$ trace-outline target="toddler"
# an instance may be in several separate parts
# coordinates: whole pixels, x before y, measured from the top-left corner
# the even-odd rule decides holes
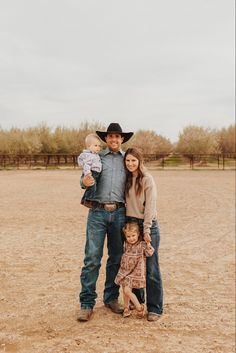
[[[92,200],[95,194],[96,190],[96,184],[98,180],[102,167],[101,161],[100,157],[98,153],[101,149],[101,145],[100,140],[98,136],[94,134],[90,134],[86,136],[85,143],[86,147],[83,151],[78,157],[78,163],[83,169],[83,176],[91,175],[94,179],[95,183],[90,187],[86,189],[83,196],[81,200],[81,204],[86,205],[84,206],[91,207],[88,201]]]
[[[154,252],[154,248],[151,246],[150,241],[142,241],[139,227],[138,223],[131,222],[126,224],[123,230],[125,237],[124,249],[124,253],[122,256],[119,270],[117,275],[115,279],[115,283],[122,286],[124,299],[124,308],[123,317],[127,317],[131,315],[129,304],[130,300],[134,305],[136,309],[138,317],[142,318],[145,314],[145,309],[144,304],[140,304],[136,296],[132,291],[133,288],[146,288],[146,256],[152,256]]]

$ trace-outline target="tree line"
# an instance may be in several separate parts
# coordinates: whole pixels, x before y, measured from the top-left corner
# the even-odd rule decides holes
[[[42,123],[37,126],[24,129],[13,127],[8,130],[0,128],[0,154],[26,155],[43,154],[79,154],[85,147],[84,142],[86,135],[97,130],[106,131],[106,127],[98,122],[92,123],[84,122],[77,128],[68,128],[59,126],[53,129],[46,125],[48,124]],[[129,147],[134,146],[138,147],[142,150],[144,154],[167,154],[171,153],[194,154],[235,153],[235,124],[219,129],[204,128],[204,127],[192,125],[186,126],[179,134],[178,141],[174,144],[167,138],[156,133],[155,131],[142,129],[136,131],[132,139],[123,145],[125,150]]]

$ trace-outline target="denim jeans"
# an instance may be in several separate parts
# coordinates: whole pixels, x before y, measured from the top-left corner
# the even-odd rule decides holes
[[[94,198],[96,191],[97,187],[96,185],[98,181],[100,174],[99,172],[93,171],[92,170],[92,175],[95,181],[94,185],[93,185],[90,187],[86,188],[86,189],[82,197],[81,202],[82,203],[86,200],[90,200]]]
[[[93,308],[97,297],[96,290],[96,283],[98,278],[103,252],[104,242],[107,234],[107,238],[108,258],[106,266],[106,278],[103,299],[104,303],[106,304],[118,298],[119,294],[119,287],[114,281],[119,269],[119,266],[123,250],[122,229],[125,222],[125,208],[123,207],[111,212],[109,212],[101,208],[89,209],[87,224],[86,239],[84,265],[81,274],[81,287],[80,300],[81,308]]]
[[[158,314],[162,314],[163,310],[163,290],[162,281],[159,263],[158,258],[158,250],[160,243],[160,234],[159,227],[157,221],[152,222],[150,237],[151,235],[151,243],[155,250],[154,254],[150,257],[147,257],[147,268],[146,291],[146,303],[148,312],[150,312]],[[133,289],[133,291],[136,295],[141,304],[145,302],[145,293],[143,289]],[[126,222],[134,221],[139,223],[141,233],[143,233],[143,220],[132,217],[126,217]]]

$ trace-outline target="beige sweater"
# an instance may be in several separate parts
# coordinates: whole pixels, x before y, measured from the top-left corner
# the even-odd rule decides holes
[[[135,192],[134,184],[135,186],[136,177],[133,177],[132,184],[131,188],[130,188],[128,196],[126,196],[126,215],[130,217],[134,217],[144,219],[144,233],[150,234],[150,228],[152,224],[152,221],[157,219],[157,211],[156,207],[157,201],[157,192],[155,183],[152,176],[147,172],[146,173],[142,180],[143,185],[143,189],[140,195],[138,197]]]

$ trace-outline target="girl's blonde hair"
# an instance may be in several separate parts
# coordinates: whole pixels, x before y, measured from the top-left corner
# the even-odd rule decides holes
[[[131,231],[136,231],[138,234],[139,241],[141,238],[141,236],[139,224],[136,222],[128,222],[128,224],[127,222],[123,228],[123,232],[125,237],[126,237],[126,234]]]

